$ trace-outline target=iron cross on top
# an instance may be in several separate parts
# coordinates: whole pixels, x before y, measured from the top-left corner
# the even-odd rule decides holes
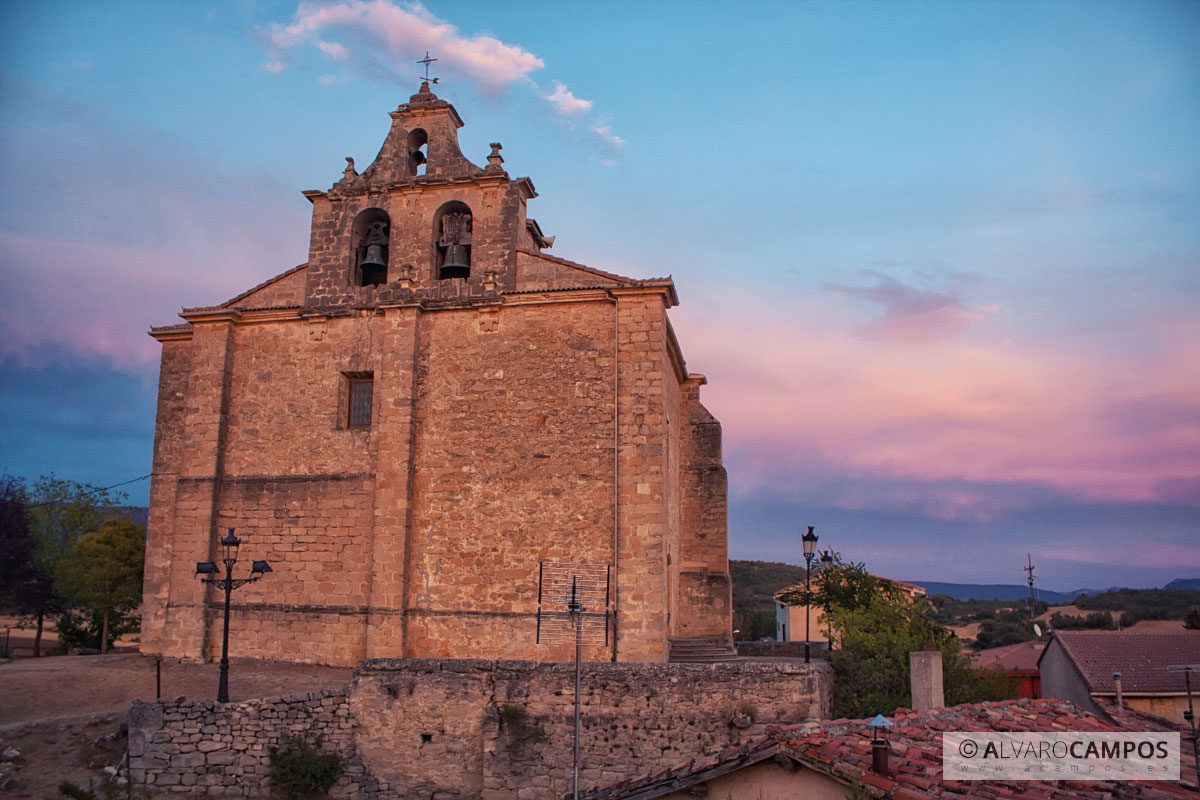
[[[425,76],[424,78],[425,82],[436,84],[439,79],[435,77],[431,79],[429,73],[430,64],[437,61],[437,58],[431,58],[429,52],[427,51],[424,58],[416,62],[416,63],[425,65]]]

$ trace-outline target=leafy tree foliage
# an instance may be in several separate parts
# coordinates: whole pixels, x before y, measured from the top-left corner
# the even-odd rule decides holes
[[[1191,630],[1200,630],[1200,605],[1193,605],[1188,610],[1184,627]]]
[[[1075,601],[1078,608],[1087,610],[1122,611],[1120,627],[1125,628],[1143,620],[1159,619],[1170,620],[1184,620],[1190,607],[1200,603],[1200,590],[1163,589],[1149,590],[1122,589],[1118,591],[1091,596],[1081,596]]]
[[[829,656],[836,675],[834,686],[834,716],[860,718],[909,706],[911,701],[908,653],[920,650],[937,650],[942,653],[945,700],[949,705],[1015,696],[1017,682],[999,673],[979,673],[962,654],[961,642],[946,629],[929,618],[927,603],[912,601],[901,593],[878,591],[854,608],[832,604],[829,620],[839,646]]]
[[[31,605],[29,598],[32,591],[30,584],[36,579],[35,558],[24,486],[16,478],[6,477],[0,480],[0,603],[18,613],[26,613]]]
[[[879,594],[898,599],[902,594],[895,584],[871,575],[863,563],[844,562],[838,554],[833,554],[831,563],[825,564],[815,559],[813,573],[809,588],[802,587],[779,596],[781,601],[794,606],[809,605],[824,609],[827,614],[836,607],[846,610],[855,610],[868,607],[873,599]]]
[[[1116,626],[1111,614],[1103,611],[1091,612],[1083,617],[1064,614],[1056,612],[1050,618],[1051,627],[1056,630],[1114,630]]]
[[[5,498],[10,501],[17,496],[21,499],[28,521],[26,528],[6,522],[4,536],[13,536],[14,550],[25,554],[15,560],[22,565],[20,582],[13,585],[11,601],[18,612],[32,616],[36,621],[34,656],[41,655],[41,641],[46,616],[63,612],[69,605],[57,586],[57,572],[79,539],[86,533],[98,529],[101,523],[123,513],[119,504],[125,496],[86,484],[60,479],[51,474],[40,478],[27,487],[21,479],[11,479],[5,486]],[[2,543],[7,546],[10,540],[6,538]]]
[[[129,613],[140,600],[145,552],[144,529],[128,519],[123,518],[104,521],[96,531],[83,535],[75,544],[69,556],[60,562],[58,575],[61,593],[80,609],[100,614],[99,650],[106,653],[111,643],[110,626],[113,617]]]

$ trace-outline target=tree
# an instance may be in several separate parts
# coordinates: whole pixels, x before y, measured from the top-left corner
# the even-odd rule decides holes
[[[900,598],[902,594],[897,586],[891,582],[872,575],[867,571],[864,563],[844,562],[836,552],[829,563],[816,562],[810,590],[802,587],[780,595],[779,599],[784,603],[793,606],[810,605],[824,610],[827,624],[832,610],[838,608],[849,611],[866,608],[874,597],[881,595],[891,598]],[[834,641],[832,628],[829,637],[831,645]]]
[[[1188,610],[1184,625],[1185,629],[1196,630],[1200,630],[1200,605],[1192,605]]]
[[[36,576],[34,544],[31,532],[25,488],[17,478],[5,477],[0,480],[0,603],[19,613],[27,613],[31,604],[29,600],[32,582]]]
[[[53,474],[41,477],[27,489],[22,486],[28,499],[27,506],[33,555],[31,572],[24,588],[22,611],[36,618],[34,656],[40,656],[45,617],[65,610],[64,599],[55,584],[60,564],[70,553],[76,542],[87,532],[97,530],[102,522],[118,515],[121,511],[119,504],[126,497],[95,486],[57,478]]]
[[[101,653],[107,652],[110,642],[110,622],[114,616],[130,610],[140,601],[145,552],[144,529],[127,518],[104,521],[97,531],[86,534],[77,541],[68,557],[59,564],[59,577],[62,594],[83,610],[100,613],[102,621],[99,640]]]
[[[834,716],[860,718],[910,705],[909,653],[918,650],[938,650],[942,652],[944,693],[949,705],[1013,696],[1015,682],[997,674],[981,675],[974,670],[962,653],[962,643],[945,628],[929,619],[927,603],[915,602],[901,593],[880,590],[867,597],[851,595],[859,604],[854,609],[835,604],[830,607],[829,621],[839,646],[829,657],[835,671],[834,694]]]

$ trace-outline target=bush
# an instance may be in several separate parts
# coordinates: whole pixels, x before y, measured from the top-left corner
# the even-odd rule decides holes
[[[299,738],[289,742],[281,748],[271,748],[269,752],[269,778],[276,789],[288,800],[304,800],[327,794],[342,774],[344,768],[339,754],[322,751],[320,739]]]

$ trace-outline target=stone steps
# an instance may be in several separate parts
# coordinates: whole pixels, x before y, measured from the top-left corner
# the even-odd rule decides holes
[[[668,637],[668,661],[672,663],[714,663],[740,660],[731,636],[705,636],[703,637]]]

